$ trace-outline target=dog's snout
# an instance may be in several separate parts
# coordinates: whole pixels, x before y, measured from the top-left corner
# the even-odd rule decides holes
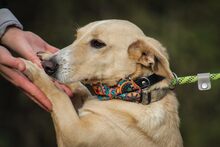
[[[52,58],[53,59],[42,61],[42,65],[45,71],[48,75],[52,75],[57,71],[58,67],[59,66],[57,62]]]

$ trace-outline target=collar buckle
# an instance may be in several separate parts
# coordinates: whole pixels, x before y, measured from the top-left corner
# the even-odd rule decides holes
[[[139,79],[135,80],[135,84],[136,82],[138,86],[142,88],[141,89],[149,88],[151,84],[150,80],[148,79],[150,78],[144,77],[140,77],[142,78],[137,78]]]

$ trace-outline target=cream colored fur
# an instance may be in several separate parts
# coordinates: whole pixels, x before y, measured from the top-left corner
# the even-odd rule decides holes
[[[136,26],[128,21],[116,20],[107,20],[90,23],[77,31],[77,39],[69,46],[65,48],[52,57],[58,62],[59,68],[56,74],[56,78],[62,82],[72,84],[75,95],[73,99],[73,103],[79,104],[76,99],[80,100],[81,105],[73,106],[69,97],[63,92],[54,86],[53,82],[42,70],[28,61],[24,60],[27,66],[26,74],[47,96],[51,100],[53,107],[51,113],[55,127],[59,147],[128,147],[183,147],[181,135],[179,129],[178,104],[175,94],[171,91],[161,100],[148,105],[144,105],[136,103],[119,100],[100,101],[95,97],[90,95],[86,88],[76,82],[81,81],[88,82],[95,82],[99,81],[112,86],[116,81],[129,75],[133,78],[140,76],[148,75],[155,73],[166,77],[166,79],[150,88],[156,88],[167,87],[172,75],[169,67],[168,58],[165,48],[157,41],[149,37],[146,37],[142,31]],[[99,50],[91,47],[90,42],[93,39],[99,39],[107,45]]]

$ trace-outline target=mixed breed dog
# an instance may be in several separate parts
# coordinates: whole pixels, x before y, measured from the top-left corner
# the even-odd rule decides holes
[[[137,26],[128,21],[122,20],[104,20],[90,23],[77,31],[77,38],[72,44],[52,55],[47,53],[40,53],[39,56],[44,60],[43,65],[45,72],[29,61],[24,60],[27,67],[25,73],[27,77],[43,91],[53,104],[51,114],[56,132],[57,142],[59,147],[87,147],[183,147],[182,138],[179,129],[178,102],[174,92],[169,88],[169,84],[173,76],[169,66],[167,51],[158,41],[145,35]],[[75,96],[71,99],[62,91],[55,86],[51,79],[55,79],[70,86]]]

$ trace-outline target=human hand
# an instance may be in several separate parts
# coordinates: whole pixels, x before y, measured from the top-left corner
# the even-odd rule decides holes
[[[18,87],[20,87],[31,99],[37,103],[43,108],[49,111],[53,108],[51,103],[45,95],[41,92],[39,88],[38,88],[25,77],[21,72],[25,70],[25,66],[23,62],[18,58],[13,57],[7,49],[1,46],[0,49],[0,72],[5,78]],[[57,51],[58,49],[52,46],[45,42],[45,41],[35,34],[31,32],[26,32],[14,27],[10,27],[6,32],[1,39],[1,43],[19,54],[23,57],[31,61],[41,67],[41,62],[39,58],[37,57],[36,53],[40,51],[53,53]]]
[[[58,49],[52,46],[47,43],[41,38],[35,34],[31,32],[25,31],[23,31],[15,27],[10,27],[12,28],[7,29],[6,33],[3,36],[1,40],[1,43],[9,48],[13,50],[23,57],[31,61],[41,67],[41,62],[39,58],[37,57],[36,53],[39,52],[47,52],[54,53],[58,51]]]
[[[25,69],[25,65],[24,65],[23,61],[18,58],[13,57],[7,49],[2,46],[0,46],[0,72],[2,75],[4,77],[13,84],[18,87],[22,89],[27,96],[28,96],[39,105],[43,108],[48,111],[50,111],[52,107],[52,105],[48,99],[40,89],[39,89],[25,77],[22,73]]]

